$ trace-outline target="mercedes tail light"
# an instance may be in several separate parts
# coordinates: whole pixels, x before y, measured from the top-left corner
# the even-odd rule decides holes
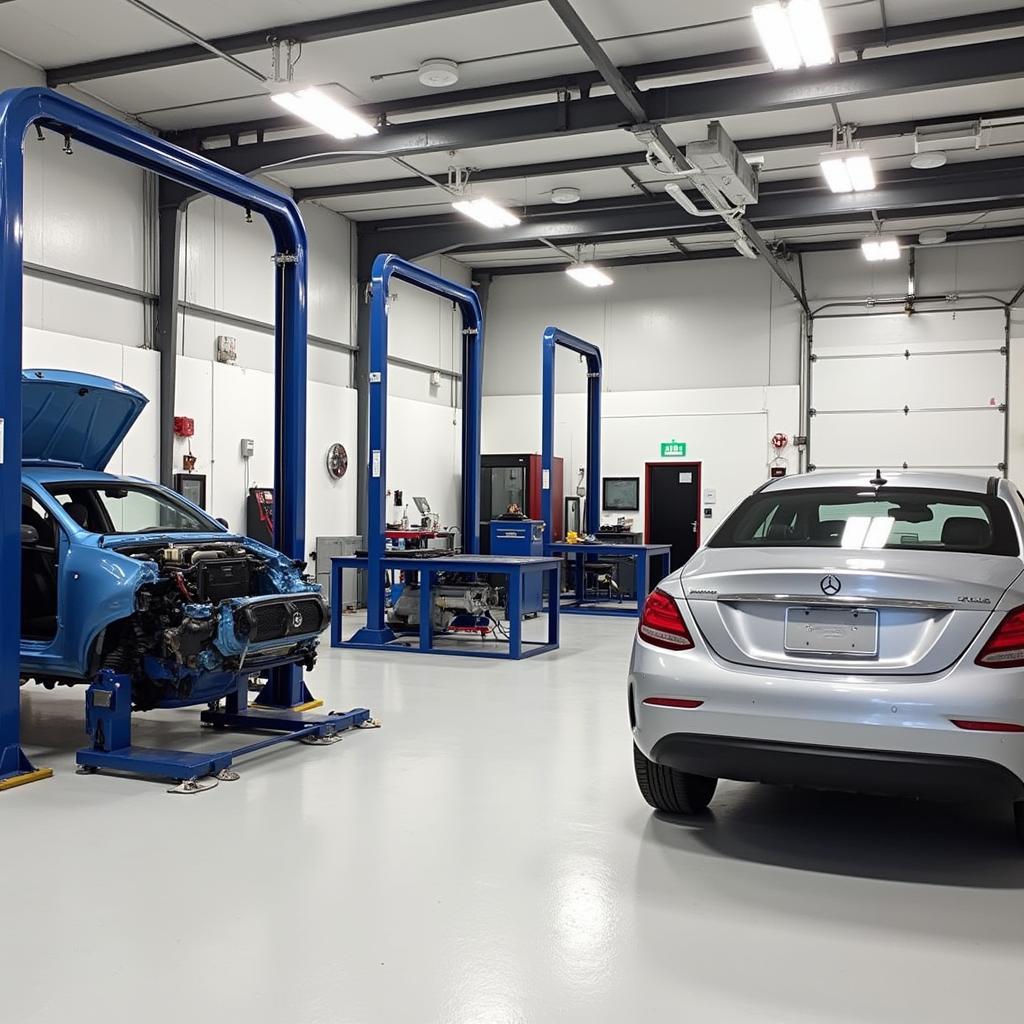
[[[1024,605],[1007,613],[976,659],[976,664],[986,667],[999,668],[1020,667],[1024,666]]]
[[[663,591],[656,589],[646,599],[638,628],[639,636],[646,642],[655,646],[671,650],[682,650],[692,648],[694,644],[675,600]]]

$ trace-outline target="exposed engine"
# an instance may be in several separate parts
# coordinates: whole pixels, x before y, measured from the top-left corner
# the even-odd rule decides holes
[[[140,586],[136,594],[136,614],[109,627],[97,646],[99,668],[109,668],[132,675],[134,704],[140,709],[219,696],[232,677],[243,671],[257,674],[262,667],[291,660],[312,669],[316,656],[317,637],[329,622],[329,611],[318,586],[309,582],[298,566],[266,548],[251,549],[236,542],[165,544],[120,547],[117,552],[153,566],[152,579]]]
[[[503,591],[483,581],[472,579],[463,580],[456,574],[438,574],[436,583],[431,588],[432,625],[435,631],[442,632],[470,631],[483,633],[490,632],[504,611],[505,602]],[[420,621],[420,604],[421,590],[419,586],[406,584],[390,613],[389,623],[393,628],[406,629],[418,628]]]

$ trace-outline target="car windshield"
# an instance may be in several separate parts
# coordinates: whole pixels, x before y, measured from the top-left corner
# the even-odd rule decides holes
[[[115,483],[109,484],[80,483],[48,486],[48,490],[75,522],[90,532],[105,535],[172,532],[210,532],[218,530],[219,526],[187,506],[172,493],[153,486]]]
[[[709,542],[709,547],[829,547],[853,550],[912,549],[1017,555],[1020,550],[1007,505],[997,497],[963,492],[913,488],[868,490],[853,488],[810,488],[757,493],[744,501]]]

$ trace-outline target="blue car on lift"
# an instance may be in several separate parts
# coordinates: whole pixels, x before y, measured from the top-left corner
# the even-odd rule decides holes
[[[53,370],[23,371],[23,449],[21,623],[21,677],[46,686],[88,684],[105,667],[130,676],[135,710],[212,703],[237,690],[241,676],[257,677],[280,665],[314,665],[320,635],[329,623],[329,610],[319,587],[305,576],[303,565],[260,543],[235,533],[174,491],[146,480],[108,474],[103,470],[147,403],[145,396],[122,383],[86,374]]]

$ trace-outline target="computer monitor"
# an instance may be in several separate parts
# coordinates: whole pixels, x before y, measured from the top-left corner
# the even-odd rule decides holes
[[[604,477],[602,491],[602,508],[607,511],[639,511],[639,477]]]

